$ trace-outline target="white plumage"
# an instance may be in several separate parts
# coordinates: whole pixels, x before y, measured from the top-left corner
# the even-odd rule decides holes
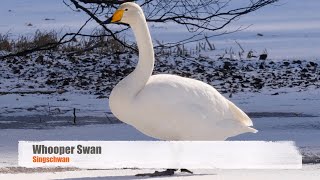
[[[130,25],[136,38],[139,50],[139,61],[135,70],[130,74],[118,83],[111,93],[109,100],[110,107],[113,114],[120,120],[133,126],[146,135],[159,139],[166,140],[221,140],[247,132],[256,132],[258,131],[248,126],[252,126],[252,121],[245,113],[224,97],[215,89],[211,86],[200,81],[169,74],[151,75],[154,67],[154,54],[153,47],[149,31],[143,11],[137,4],[129,2],[121,5],[113,17],[112,22],[122,22]]]

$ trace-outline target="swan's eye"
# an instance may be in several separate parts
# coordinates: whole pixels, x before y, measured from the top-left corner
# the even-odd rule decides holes
[[[128,9],[125,9],[125,11],[128,11]]]

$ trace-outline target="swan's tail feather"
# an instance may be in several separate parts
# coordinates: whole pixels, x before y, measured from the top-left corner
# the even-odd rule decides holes
[[[230,101],[228,101],[229,107],[235,119],[247,126],[251,126],[253,125],[252,121],[248,116],[247,114],[243,112],[243,111]]]
[[[258,132],[259,131],[251,127],[248,127],[248,132],[255,133],[256,133]]]

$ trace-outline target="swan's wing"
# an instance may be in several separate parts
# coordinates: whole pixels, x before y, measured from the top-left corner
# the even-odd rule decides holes
[[[186,114],[193,115],[197,114],[199,118],[200,117],[206,117],[206,119],[212,118],[211,121],[217,122],[224,119],[224,117],[228,114],[228,100],[226,99],[212,87],[200,81],[195,80],[172,75],[155,75],[149,80],[147,84],[137,96],[136,102],[144,107],[155,106],[159,107],[158,112],[162,109],[169,111],[177,110],[177,114]]]
[[[212,92],[205,87],[200,90],[202,84],[198,84],[184,78],[173,76],[167,76],[167,79],[153,79],[139,92],[134,101],[134,110],[137,120],[134,122],[139,122],[138,126],[134,126],[144,133],[150,136],[162,139],[171,140],[223,140],[230,136],[230,132],[218,124],[225,116],[225,110],[228,106],[227,102],[222,99],[213,97],[216,95],[210,95]]]
[[[175,109],[179,107],[189,109],[185,107],[197,107],[197,108],[201,114],[201,108],[203,112],[210,114],[215,117],[216,120],[222,120],[227,119],[235,121],[246,126],[252,126],[253,124],[250,118],[239,108],[233,103],[224,97],[217,91],[211,86],[207,84],[197,80],[182,77],[173,75],[156,75],[151,78],[146,87],[146,90],[150,92],[156,92],[158,97],[150,97],[151,99],[154,98],[166,99],[166,103],[175,107]]]
[[[253,125],[249,117],[232,103],[221,95],[219,92],[209,85],[197,80],[185,78],[177,76],[167,75],[157,75],[149,80],[145,87],[137,94],[134,106],[137,108],[133,111],[138,115],[139,122],[145,121],[142,126],[146,126],[150,121],[150,117],[152,117],[152,127],[142,128],[141,131],[145,130],[145,133],[148,134],[148,130],[153,129],[151,134],[157,131],[161,131],[162,132],[157,134],[169,134],[175,132],[169,137],[179,137],[180,134],[182,139],[202,139],[221,140],[231,136],[237,135],[244,132],[254,132],[255,130],[245,126]]]

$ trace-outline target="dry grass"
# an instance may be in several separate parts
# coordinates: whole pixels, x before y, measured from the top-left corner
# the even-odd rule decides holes
[[[50,32],[37,30],[32,36],[28,36],[22,35],[20,36],[16,39],[11,39],[8,34],[4,35],[0,34],[0,50],[10,52],[18,52],[37,47],[43,46],[47,44],[53,43],[57,43],[58,41],[58,36],[56,32],[54,31],[48,31]]]
[[[17,40],[13,40],[11,45],[13,50],[16,51],[22,51],[28,49],[33,48],[33,44],[30,38],[29,38],[25,36],[19,36]]]
[[[65,52],[73,54],[80,54],[86,52],[94,52],[100,54],[112,54],[126,51],[126,48],[120,43],[112,38],[106,36],[106,32],[102,30],[98,30],[92,33],[92,37],[83,37],[78,39],[74,39],[71,43],[63,44],[65,45],[60,46],[60,49]]]
[[[42,32],[38,30],[37,30],[34,35],[32,43],[36,46],[41,46],[52,43],[57,43],[58,41],[58,37],[57,32],[53,31],[46,32]]]
[[[91,36],[78,36],[74,38],[69,42],[58,46],[49,51],[55,51],[59,50],[69,55],[77,54],[75,55],[81,55],[85,53],[92,53],[108,55],[112,54],[117,56],[122,53],[127,52],[132,50],[125,47],[119,42],[108,36],[106,31],[98,29],[91,33]],[[0,51],[6,51],[12,53],[23,52],[23,51],[43,46],[49,44],[53,44],[58,43],[61,36],[57,31],[43,31],[37,30],[34,34],[30,36],[26,36],[22,35],[15,39],[10,39],[9,34],[1,35],[0,33]],[[195,46],[194,48],[186,48],[183,44],[179,44],[172,46],[165,46],[162,42],[156,41],[159,47],[155,49],[156,56],[170,56],[175,55],[187,57],[195,55],[199,55],[205,51],[216,51],[214,44],[210,44],[209,40],[206,37],[204,40],[200,40]],[[252,50],[249,51],[247,57],[244,57],[245,51],[240,44],[236,40],[236,43],[239,47],[240,50],[238,51],[231,48],[227,49],[219,55],[219,59],[234,59],[238,58],[240,59],[247,58],[247,59],[259,57],[259,55],[254,55]],[[260,55],[260,60],[261,59],[267,59],[267,53],[265,53]],[[128,44],[125,39],[120,39],[124,42]],[[71,38],[70,36],[67,38]]]
[[[11,51],[12,49],[12,45],[9,39],[9,36],[7,34],[5,35],[0,34],[0,51]]]
[[[91,36],[80,36],[73,38],[71,42],[59,45],[58,47],[51,50],[59,50],[66,53],[71,55],[74,54],[80,55],[84,53],[91,53],[93,52],[99,54],[112,54],[117,55],[126,52],[130,51],[128,48],[124,47],[121,43],[106,35],[108,33],[103,30],[97,30],[93,32],[92,31]],[[53,44],[58,42],[60,38],[58,31],[43,31],[37,30],[33,35],[29,36],[22,35],[15,39],[11,39],[8,35],[0,35],[0,50],[1,50],[13,53],[20,52],[49,44]],[[178,45],[168,48],[163,48],[157,49],[157,55],[174,55],[187,56],[191,54],[196,54],[206,50],[211,46],[207,47],[206,44],[208,42],[199,42],[199,43],[195,50],[190,49],[186,49],[183,45]],[[122,39],[123,43],[127,40]]]
[[[56,43],[58,42],[58,36],[56,32],[55,31],[51,31],[47,32],[48,31],[43,31],[37,30],[34,35],[30,37],[21,35],[17,40],[13,41],[12,45],[13,47],[11,48],[15,50],[13,51],[22,51],[24,50],[43,46],[47,44]]]

